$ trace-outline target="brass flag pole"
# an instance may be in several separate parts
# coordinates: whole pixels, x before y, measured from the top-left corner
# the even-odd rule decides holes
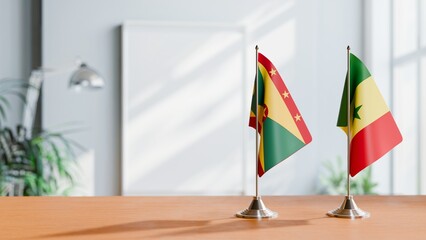
[[[246,209],[236,213],[236,217],[245,218],[255,218],[259,219],[264,218],[274,218],[278,216],[278,214],[268,209],[263,202],[259,194],[259,189],[258,184],[259,180],[258,169],[259,165],[258,161],[259,151],[259,139],[258,124],[259,126],[258,117],[258,105],[259,101],[258,97],[258,50],[259,48],[257,44],[255,48],[256,52],[256,61],[255,84],[255,94],[256,108],[255,112],[256,122],[256,162],[255,167],[256,165],[255,174],[256,178],[255,183],[255,195],[249,207]]]
[[[350,193],[350,174],[351,152],[351,123],[352,119],[351,108],[351,89],[350,52],[350,45],[347,48],[347,84],[346,88],[347,92],[347,193],[343,202],[340,207],[334,210],[327,212],[327,215],[332,217],[349,218],[353,219],[356,218],[366,218],[370,216],[370,214],[360,209],[356,204],[353,197]]]

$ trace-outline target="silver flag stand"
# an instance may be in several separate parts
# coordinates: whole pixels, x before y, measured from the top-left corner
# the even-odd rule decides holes
[[[274,218],[278,216],[278,214],[277,213],[272,211],[265,206],[260,196],[255,196],[252,201],[249,207],[246,209],[237,213],[236,216],[242,218],[255,218],[259,219],[264,218]]]
[[[258,171],[258,160],[259,148],[258,144],[259,140],[258,127],[258,48],[257,44],[255,48],[256,52],[256,63],[255,84],[255,88],[256,110],[256,195],[254,196],[252,201],[248,208],[240,212],[236,213],[236,217],[245,218],[254,218],[258,219],[267,218],[274,218],[278,216],[278,214],[268,209],[263,202],[259,194],[258,189],[258,178],[259,180]]]
[[[327,212],[327,215],[331,217],[348,218],[354,219],[357,218],[367,218],[371,215],[369,213],[362,210],[357,206],[354,200],[352,195],[350,193],[350,155],[351,133],[351,113],[350,109],[351,105],[350,76],[350,48],[348,45],[347,50],[347,93],[347,152],[347,194],[342,204],[339,208]]]
[[[341,206],[339,208],[330,211],[326,214],[331,217],[348,218],[354,219],[357,218],[367,218],[371,215],[369,213],[362,210],[357,206],[354,200],[352,195],[347,195],[344,200]]]

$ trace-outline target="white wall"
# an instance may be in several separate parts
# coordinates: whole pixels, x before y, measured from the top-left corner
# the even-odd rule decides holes
[[[365,15],[367,24],[365,24],[365,61],[377,84],[386,102],[390,104],[392,99],[391,86],[391,66],[390,62],[391,56],[391,39],[390,28],[391,16],[390,11],[392,2],[384,0],[366,2],[365,9]],[[378,182],[377,192],[381,194],[389,194],[393,193],[393,187],[391,173],[391,158],[390,154],[387,154],[379,161],[373,165],[373,173],[374,181]]]
[[[95,195],[114,195],[120,193],[120,95],[121,59],[120,26],[125,20],[218,22],[247,25],[250,37],[248,45],[260,44],[263,53],[273,60],[287,84],[313,136],[313,142],[278,167],[273,169],[261,179],[261,194],[313,194],[316,188],[321,161],[334,158],[338,155],[345,156],[345,136],[335,127],[345,72],[346,60],[346,46],[350,44],[354,52],[362,57],[362,1],[296,0],[270,1],[253,0],[247,1],[207,1],[185,0],[178,1],[118,0],[101,1],[73,0],[44,0],[43,5],[43,65],[55,67],[71,66],[75,56],[80,56],[99,71],[106,79],[106,87],[100,92],[83,92],[79,94],[67,91],[67,74],[57,76],[44,84],[43,109],[43,125],[47,127],[73,121],[83,122],[89,128],[85,131],[74,135],[74,138],[89,149],[95,157]],[[264,11],[272,7],[273,11]],[[252,76],[247,81],[252,82]]]
[[[426,103],[426,99],[422,93],[426,90],[425,79],[426,65],[421,66],[421,59],[426,57],[421,48],[422,35],[426,32],[426,18],[421,18],[423,11],[418,9],[417,2],[426,6],[425,1],[392,1],[380,0],[367,2],[365,6],[366,12],[366,34],[366,50],[369,68],[389,106],[403,137],[403,141],[392,151],[392,155],[388,154],[373,167],[374,179],[379,183],[378,192],[382,194],[410,195],[426,193],[426,185],[424,180],[426,175],[426,168],[423,160],[425,155],[425,143],[424,139],[426,135],[423,124],[426,112],[423,107]]]
[[[29,76],[31,69],[31,24],[31,5],[29,0],[0,0],[0,79],[7,78],[26,80]],[[11,109],[9,111],[7,125],[14,128],[15,124],[20,123],[22,112],[22,103],[15,98],[10,98],[12,103]]]

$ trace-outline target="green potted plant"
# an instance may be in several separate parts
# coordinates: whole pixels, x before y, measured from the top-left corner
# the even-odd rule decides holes
[[[325,172],[320,177],[320,181],[321,185],[320,188],[319,193],[323,194],[342,195],[346,194],[347,189],[346,185],[347,177],[347,170],[345,165],[344,167],[343,160],[339,157],[337,157],[337,161],[333,162],[332,161],[328,161],[324,163],[324,168]],[[357,195],[366,195],[377,194],[375,189],[378,184],[372,180],[372,170],[370,166],[350,180],[351,193]]]
[[[80,148],[82,147],[65,136],[66,131],[55,132],[49,131],[41,131],[34,135],[27,134],[27,129],[19,124],[14,131],[8,127],[4,126],[4,121],[7,117],[7,110],[10,110],[9,96],[13,96],[17,97],[26,103],[26,99],[24,91],[31,87],[30,85],[21,81],[13,80],[0,80],[0,195],[7,196],[30,196],[53,195],[67,195],[74,185],[73,170],[76,166],[74,148]]]

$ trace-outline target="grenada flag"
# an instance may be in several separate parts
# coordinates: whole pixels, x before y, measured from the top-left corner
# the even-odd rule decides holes
[[[294,153],[307,144],[311,142],[312,138],[299,111],[296,106],[291,95],[274,65],[264,56],[258,52],[258,83],[259,87],[258,98],[258,132],[261,138],[260,143],[258,161],[258,173],[260,177],[267,171]],[[252,99],[249,126],[256,128],[256,97],[254,93]]]
[[[354,176],[362,170],[383,156],[402,141],[402,136],[393,118],[391,113],[377,87],[370,73],[364,64],[354,55],[350,53],[350,78],[351,120],[351,127],[350,166],[350,175]],[[340,127],[347,132],[347,77],[346,79],[337,124]]]

